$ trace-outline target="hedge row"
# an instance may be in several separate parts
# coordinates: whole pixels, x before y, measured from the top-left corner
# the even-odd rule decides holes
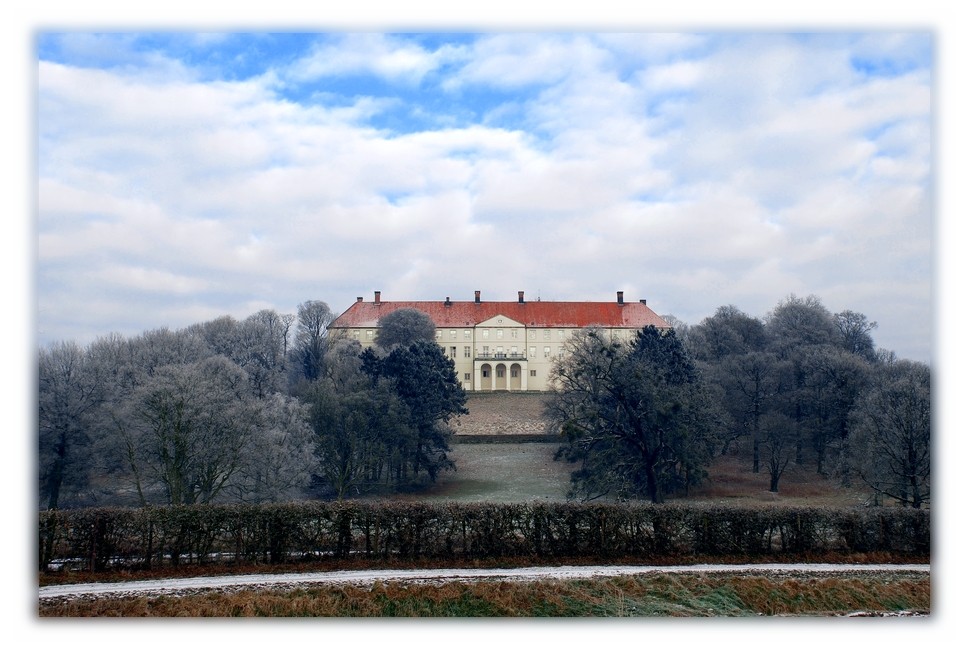
[[[544,558],[567,557],[677,557],[704,556],[761,557],[780,554],[890,552],[928,558],[930,547],[929,512],[921,510],[897,508],[834,509],[789,507],[752,508],[669,505],[614,505],[565,503],[501,504],[424,504],[337,502],[306,502],[252,506],[221,505],[111,509],[105,508],[41,512],[39,524],[40,568],[46,570],[65,566],[99,570],[111,567],[215,562],[276,563],[328,557],[462,558],[515,557]]]

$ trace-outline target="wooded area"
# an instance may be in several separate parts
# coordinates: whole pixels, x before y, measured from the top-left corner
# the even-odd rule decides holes
[[[454,467],[448,456],[452,418],[464,412],[465,395],[456,379],[453,363],[433,340],[433,326],[411,314],[399,314],[382,325],[377,347],[364,351],[358,343],[332,336],[326,329],[334,316],[324,301],[307,301],[292,316],[265,309],[240,321],[227,316],[178,330],[156,329],[131,338],[111,333],[84,347],[66,340],[38,350],[39,507],[43,510],[84,507],[283,502],[309,498],[328,499],[417,488]],[[811,465],[820,476],[838,476],[846,484],[868,486],[875,504],[900,503],[918,508],[930,504],[930,372],[927,364],[903,360],[875,347],[871,333],[877,325],[856,312],[830,313],[816,297],[788,297],[762,319],[726,305],[693,327],[669,317],[673,330],[643,329],[630,344],[615,343],[593,329],[576,334],[557,370],[558,390],[549,393],[549,417],[565,442],[560,457],[577,463],[572,497],[661,501],[684,493],[704,479],[704,468],[717,453],[742,454],[753,473],[764,474],[765,489],[779,490],[789,464]]]
[[[736,453],[747,459],[751,472],[764,475],[765,488],[777,493],[785,471],[792,463],[812,466],[819,476],[838,476],[844,485],[862,485],[870,489],[873,504],[898,503],[918,508],[930,502],[930,372],[927,364],[897,359],[893,352],[875,348],[871,333],[878,325],[857,312],[830,313],[818,298],[789,296],[761,320],[727,305],[692,328],[669,316],[673,331],[644,330],[629,344],[609,341],[603,332],[591,331],[571,342],[571,350],[555,370],[561,385],[550,404],[549,415],[569,438],[560,455],[581,464],[573,476],[576,495],[590,497],[603,494],[661,502],[666,494],[684,494],[705,477],[704,468],[715,454]]]

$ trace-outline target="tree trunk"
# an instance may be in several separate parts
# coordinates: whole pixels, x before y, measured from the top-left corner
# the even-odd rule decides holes
[[[769,491],[776,494],[779,490],[778,486],[779,486],[780,473],[772,470],[770,474],[770,486]]]
[[[755,431],[753,437],[753,458],[752,473],[759,473],[760,469],[760,442],[756,430]]]
[[[67,450],[67,445],[66,434],[62,432],[59,439],[56,451],[56,459],[53,466],[48,483],[48,499],[47,510],[57,510],[59,503],[59,496],[63,481],[66,462]]]
[[[654,466],[649,464],[646,469],[647,479],[647,493],[651,502],[657,504],[662,502],[662,497],[660,493],[658,482]]]

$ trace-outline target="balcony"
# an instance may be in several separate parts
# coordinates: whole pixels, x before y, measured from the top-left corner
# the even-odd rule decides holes
[[[515,360],[526,361],[527,359],[526,355],[522,353],[477,353],[474,360]]]

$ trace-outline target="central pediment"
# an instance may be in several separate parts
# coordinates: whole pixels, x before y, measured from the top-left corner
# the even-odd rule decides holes
[[[524,327],[524,324],[500,313],[477,324],[476,327],[490,327],[494,328],[509,327]]]

